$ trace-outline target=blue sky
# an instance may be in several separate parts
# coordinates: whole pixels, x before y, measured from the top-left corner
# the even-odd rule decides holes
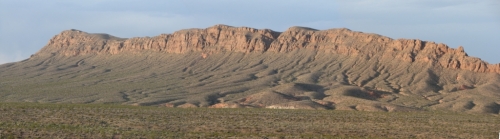
[[[444,43],[454,48],[464,46],[466,52],[471,56],[478,57],[490,63],[500,63],[500,1],[496,0],[354,0],[318,0],[314,1],[298,0],[255,0],[247,1],[225,0],[212,0],[208,1],[182,0],[171,1],[163,0],[91,0],[79,1],[57,0],[34,1],[22,0],[0,0],[0,64],[26,59],[47,44],[49,39],[64,30],[77,29],[92,33],[106,33],[120,37],[131,37],[154,36],[164,33],[171,33],[180,29],[193,28],[204,28],[218,24],[225,24],[233,26],[244,26],[256,28],[267,28],[279,31],[283,31],[292,26],[305,26],[318,29],[343,28],[348,28],[352,30],[379,34],[393,38],[399,38],[418,39],[440,43]]]

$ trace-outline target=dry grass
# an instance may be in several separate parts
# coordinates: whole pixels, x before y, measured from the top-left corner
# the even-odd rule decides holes
[[[229,137],[244,138],[351,138],[496,138],[500,125],[500,118],[496,115],[428,111],[422,112],[395,112],[391,113],[377,112],[310,110],[280,110],[258,109],[213,109],[203,108],[187,109],[120,105],[110,104],[49,104],[27,103],[0,103],[0,138],[136,138],[225,138]]]

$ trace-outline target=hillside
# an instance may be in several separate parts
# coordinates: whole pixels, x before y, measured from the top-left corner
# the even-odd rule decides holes
[[[46,46],[27,60],[0,65],[0,101],[7,102],[74,103],[115,103],[135,105],[160,105],[168,107],[233,107],[296,109],[326,109],[372,111],[418,111],[431,109],[478,113],[487,113],[500,114],[500,64],[490,64],[477,58],[468,56],[462,47],[453,49],[444,44],[412,39],[393,39],[375,34],[371,34],[342,29],[317,30],[304,27],[292,27],[283,32],[261,29],[216,25],[205,29],[189,29],[152,37],[130,38],[120,38],[105,34],[92,34],[77,30],[67,30],[53,37]]]

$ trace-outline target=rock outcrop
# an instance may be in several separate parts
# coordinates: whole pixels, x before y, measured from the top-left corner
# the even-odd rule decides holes
[[[169,53],[184,53],[192,51],[204,51],[202,57],[205,58],[210,54],[220,51],[229,51],[249,53],[252,52],[290,52],[299,49],[305,49],[329,53],[364,57],[368,59],[376,58],[381,59],[399,60],[407,62],[425,62],[436,66],[440,66],[446,68],[466,70],[477,72],[487,72],[500,73],[500,64],[490,64],[477,58],[468,56],[465,52],[462,46],[456,49],[451,48],[444,44],[411,39],[393,39],[379,35],[353,31],[343,28],[339,29],[319,30],[303,27],[292,27],[283,32],[278,32],[267,29],[257,29],[246,27],[234,27],[223,25],[217,25],[204,29],[190,29],[177,31],[172,34],[163,34],[153,37],[141,37],[125,39],[105,34],[91,34],[77,30],[66,30],[52,38],[46,46],[35,55],[62,55],[69,56],[93,54],[116,54],[122,52],[136,52],[146,50]]]

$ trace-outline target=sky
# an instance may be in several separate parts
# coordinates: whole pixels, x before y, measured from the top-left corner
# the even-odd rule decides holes
[[[0,0],[0,64],[19,61],[26,59],[46,45],[51,38],[64,30],[76,29],[91,33],[105,33],[124,38],[154,36],[164,33],[172,33],[178,30],[192,28],[205,28],[218,24],[224,24],[238,27],[243,26],[261,29],[267,28],[277,31],[283,31],[292,26],[304,26],[322,30],[334,28],[348,28],[355,31],[378,34],[396,39],[400,38],[413,39],[443,43],[453,48],[463,46],[469,56],[478,57],[492,64],[500,63],[500,0],[317,0],[313,1],[305,0],[250,0],[246,1],[226,0],[141,0],[91,0],[79,1],[57,0]]]

